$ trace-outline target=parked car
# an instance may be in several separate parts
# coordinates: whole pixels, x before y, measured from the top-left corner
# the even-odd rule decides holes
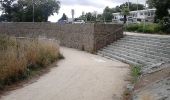
[[[83,20],[78,20],[74,21],[74,24],[84,24],[86,22]]]

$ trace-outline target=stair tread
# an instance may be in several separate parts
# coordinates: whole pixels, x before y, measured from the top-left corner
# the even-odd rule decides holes
[[[98,52],[97,54],[105,57],[111,59],[116,59],[121,61],[124,62],[131,64],[142,65],[150,65],[161,62],[170,62],[170,38],[147,37],[143,36],[134,36],[128,35],[126,36],[120,40],[116,41],[116,42],[109,45]]]

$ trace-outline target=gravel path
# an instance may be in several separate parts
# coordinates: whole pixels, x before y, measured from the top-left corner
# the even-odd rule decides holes
[[[84,52],[73,49],[65,48],[61,48],[61,51],[65,57],[65,59],[59,62],[57,66],[59,66],[51,69],[51,71],[47,74],[43,76],[34,83],[30,84],[28,84],[24,87],[10,92],[6,95],[2,96],[1,100],[121,100],[121,96],[127,83],[126,79],[128,75],[129,71],[129,69],[128,65],[115,60],[116,61],[109,60],[96,55],[94,55]]]

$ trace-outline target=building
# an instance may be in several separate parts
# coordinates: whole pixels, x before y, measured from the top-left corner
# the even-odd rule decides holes
[[[141,21],[153,22],[154,21],[155,13],[156,9],[148,9],[146,10],[142,10],[134,11],[130,11],[130,13],[127,18],[129,22],[143,22]],[[120,13],[113,13],[113,21],[122,21],[123,19],[123,15]]]

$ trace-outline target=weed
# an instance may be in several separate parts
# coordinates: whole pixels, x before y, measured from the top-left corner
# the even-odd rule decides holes
[[[9,85],[19,80],[25,79],[26,78],[30,75],[31,71],[33,71],[40,68],[46,67],[50,64],[56,61],[61,58],[63,58],[59,52],[59,46],[55,40],[41,39],[29,39],[27,38],[21,39],[13,37],[4,36],[0,36],[0,89],[3,89],[4,85]]]

